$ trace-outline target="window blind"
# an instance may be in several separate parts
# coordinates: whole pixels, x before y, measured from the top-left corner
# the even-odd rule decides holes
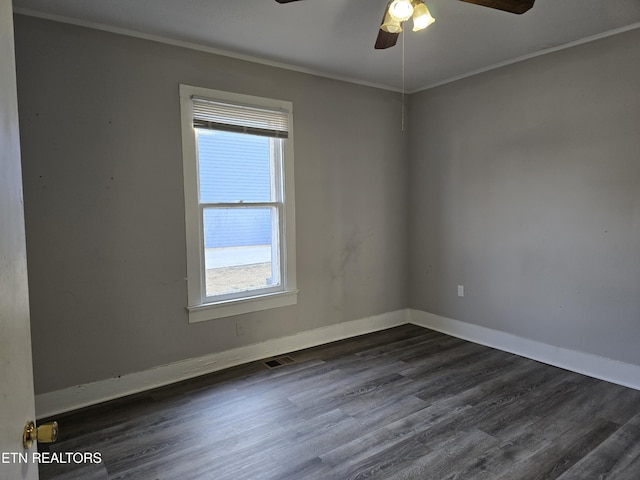
[[[223,102],[216,100],[193,96],[193,127],[198,128],[227,131],[279,138],[288,138],[289,126],[289,112],[285,110],[264,108]]]

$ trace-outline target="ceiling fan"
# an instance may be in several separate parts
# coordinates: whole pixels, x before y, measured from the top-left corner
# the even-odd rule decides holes
[[[413,31],[423,29],[435,21],[422,0],[390,0],[385,9],[382,23],[379,30],[375,45],[375,49],[385,49],[394,46],[402,29],[402,23],[413,16],[414,24]],[[483,6],[516,14],[520,14],[524,13],[533,7],[535,0],[460,0],[465,2]],[[280,4],[290,3],[301,0],[276,0]]]

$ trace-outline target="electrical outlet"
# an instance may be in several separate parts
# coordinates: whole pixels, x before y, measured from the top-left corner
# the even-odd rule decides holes
[[[245,329],[243,323],[239,321],[236,321],[236,334],[237,336],[241,336],[245,334]]]
[[[464,286],[462,285],[458,285],[457,288],[457,295],[460,297],[464,297]]]

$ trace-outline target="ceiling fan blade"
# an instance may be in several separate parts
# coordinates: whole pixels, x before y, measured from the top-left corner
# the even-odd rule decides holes
[[[379,28],[378,34],[375,45],[375,49],[384,49],[389,48],[396,45],[398,37],[399,37],[399,33],[390,33],[383,30]]]
[[[460,0],[462,1],[487,7],[512,13],[517,14],[522,14],[524,13],[533,7],[535,0]]]
[[[389,48],[396,45],[399,33],[390,33],[380,28],[378,31],[378,35],[376,39],[375,49],[384,49]],[[385,8],[382,19],[381,24],[382,25],[384,24],[387,17],[387,13],[392,0],[390,0]]]
[[[282,4],[289,3],[297,1],[301,1],[299,0],[276,0],[276,2]]]

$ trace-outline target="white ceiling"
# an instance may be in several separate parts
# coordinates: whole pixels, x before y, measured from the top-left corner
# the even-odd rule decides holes
[[[373,47],[387,0],[308,0],[282,5],[270,0],[13,0],[14,8],[19,12],[87,25],[190,43],[244,57],[250,57],[328,76],[395,89],[402,89],[402,37],[394,48],[375,51]],[[407,24],[405,40],[405,90],[411,92],[541,52],[606,34],[640,26],[640,0],[537,0],[532,10],[520,16],[454,0],[424,0],[437,22],[422,32],[413,32]]]

